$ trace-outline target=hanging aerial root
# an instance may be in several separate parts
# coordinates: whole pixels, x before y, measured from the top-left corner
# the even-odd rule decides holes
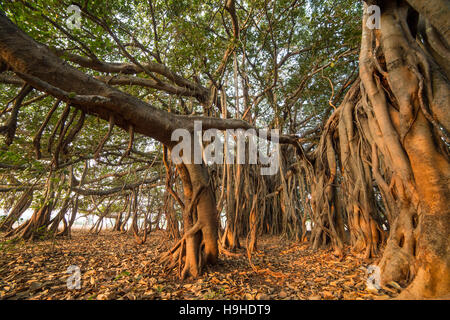
[[[59,136],[58,140],[53,156],[53,160],[57,168],[59,165],[60,152],[67,153],[67,147],[73,140],[81,129],[84,123],[85,116],[85,112],[81,111],[80,117],[77,123],[72,127],[70,131],[69,130],[75,120],[78,113],[78,109],[75,109],[72,113],[72,115],[67,125],[65,125]]]
[[[111,114],[109,117],[109,126],[107,134],[104,137],[96,148],[94,152],[94,160],[97,160],[99,157],[100,153],[102,150],[104,145],[111,135],[113,130],[115,121],[114,117],[115,116]]]
[[[177,202],[184,211],[185,206],[183,202],[178,195],[173,189],[170,182],[171,182],[172,173],[171,166],[169,166],[167,156],[168,151],[166,146],[164,144],[163,147],[163,163],[165,167],[166,171],[166,180],[165,185],[167,190],[170,194]]]
[[[17,123],[19,110],[22,105],[22,103],[25,98],[33,89],[30,85],[24,85],[15,99],[15,102],[11,112],[11,114],[8,120],[4,126],[0,126],[0,134],[6,134],[5,145],[10,146],[14,139],[17,127]]]
[[[33,138],[33,145],[35,150],[36,158],[39,159],[41,158],[40,143],[41,138],[44,130],[48,124],[53,114],[56,110],[61,102],[61,100],[56,100],[52,107],[47,114],[45,119],[43,123],[41,125],[38,131]]]
[[[70,143],[73,142],[76,137],[81,130],[84,124],[86,114],[84,110],[82,110],[80,116],[80,117],[76,125],[72,128],[63,141],[61,146],[61,150],[65,153],[67,154],[68,152],[67,148]]]
[[[48,143],[47,151],[50,153],[52,152],[53,143],[57,133],[59,127],[59,135],[63,132],[68,115],[69,117],[70,109],[70,104],[68,103],[67,102],[66,106],[63,111],[54,128],[49,138]]]
[[[128,129],[129,135],[129,142],[127,148],[124,153],[119,160],[119,164],[122,163],[123,159],[129,156],[131,152],[133,144],[134,138],[134,126],[132,125],[130,125]]]

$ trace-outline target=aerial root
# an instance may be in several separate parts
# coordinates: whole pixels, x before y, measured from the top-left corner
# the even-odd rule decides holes
[[[183,237],[169,250],[162,254],[160,258],[160,262],[165,265],[165,270],[168,271],[174,269],[178,264],[178,273],[181,278],[184,278],[187,271],[184,268],[182,271],[182,265],[186,255],[186,239],[192,236],[196,233],[202,229],[202,225],[198,220],[195,225],[183,235]],[[199,266],[201,266],[202,260],[202,253],[203,243],[199,247],[199,251],[200,251],[198,255],[199,259]]]

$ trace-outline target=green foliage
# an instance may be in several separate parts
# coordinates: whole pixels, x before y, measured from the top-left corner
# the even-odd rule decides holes
[[[67,9],[71,1],[49,0],[36,0],[28,2],[10,1],[3,3],[1,7],[12,21],[36,40],[54,48],[63,49],[68,53],[61,58],[67,59],[69,53],[87,57],[94,55],[100,60],[111,62],[132,62],[122,51],[109,32],[114,34],[130,55],[139,62],[159,62],[189,81],[201,83],[206,89],[213,84],[211,78],[228,93],[230,110],[234,111],[233,55],[229,59],[222,77],[216,73],[228,48],[234,48],[241,71],[247,74],[250,103],[262,92],[266,92],[251,111],[259,126],[276,125],[286,132],[299,134],[321,123],[330,108],[329,101],[332,96],[331,80],[336,95],[357,68],[357,50],[343,57],[344,52],[359,48],[360,30],[361,2],[348,0],[331,1],[307,0],[302,1],[282,0],[272,1],[254,0],[237,2],[236,11],[241,28],[240,39],[235,39],[231,32],[231,20],[222,0],[158,0],[146,1],[130,0],[90,1],[84,10],[104,23],[110,31],[83,13],[81,29],[69,30],[65,24],[69,16]],[[70,166],[77,180],[81,178],[86,160],[88,165],[86,180],[91,182],[88,188],[102,190],[127,184],[163,172],[160,144],[136,134],[133,149],[137,152],[119,162],[128,144],[128,133],[116,127],[104,146],[99,160],[92,159],[94,151],[108,131],[108,123],[88,115],[81,131],[60,156],[61,167],[56,170],[52,179],[55,193],[61,192],[59,200],[54,202],[55,209],[60,207],[65,197],[74,197],[74,193],[68,193]],[[32,208],[39,208],[47,198],[45,185],[52,163],[56,145],[63,137],[61,127],[57,127],[65,106],[63,102],[53,114],[40,139],[42,158],[36,160],[33,139],[54,102],[53,97],[46,97],[20,108],[16,135],[13,144],[6,149],[0,149],[0,162],[17,169],[0,169],[0,174],[6,183],[19,186],[37,183]],[[203,112],[203,106],[194,98],[188,98],[149,88],[125,85],[120,89],[159,108],[178,113]],[[0,104],[7,108],[7,103],[17,95],[18,88],[0,83]],[[153,211],[162,206],[163,189],[154,188],[145,192],[146,197],[157,197],[157,201],[149,202],[145,210]],[[90,197],[80,196],[79,211],[95,213]],[[0,205],[6,210],[22,192],[15,191],[0,199]],[[124,207],[126,194],[116,198],[110,212],[120,212]],[[304,88],[291,104],[288,99],[300,86]],[[100,72],[80,67],[83,72],[97,77]],[[0,116],[0,123],[4,124],[10,115],[6,112]],[[316,116],[300,127],[295,125],[310,116]],[[36,98],[41,94],[35,90],[26,99]],[[98,207],[104,211],[108,205],[105,201]],[[66,123],[76,110],[72,107]],[[240,99],[240,112],[243,112],[243,99]],[[76,92],[69,92],[69,98],[75,97]],[[147,165],[147,170],[135,171]],[[126,172],[121,177],[113,174]],[[140,77],[150,77],[141,72]],[[335,102],[342,101],[343,94]],[[216,110],[212,116],[220,116]],[[112,177],[98,179],[108,175]]]
[[[125,270],[123,271],[115,277],[113,281],[116,281],[124,277],[128,277],[132,274],[128,271]]]

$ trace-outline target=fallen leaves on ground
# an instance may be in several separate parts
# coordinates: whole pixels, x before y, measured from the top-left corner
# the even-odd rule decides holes
[[[340,261],[327,250],[311,251],[307,245],[273,237],[264,237],[258,240],[258,251],[252,254],[252,261],[256,268],[268,272],[256,272],[251,268],[244,248],[238,257],[221,256],[217,265],[208,267],[198,279],[180,281],[175,272],[166,272],[158,260],[160,254],[170,248],[172,241],[168,241],[166,234],[162,231],[153,232],[145,244],[137,246],[131,234],[104,232],[96,235],[83,231],[74,231],[71,239],[56,239],[30,243],[22,242],[5,244],[0,249],[0,299],[30,299],[34,300],[89,299],[109,300],[114,299],[247,299],[251,300],[288,299],[308,299],[312,300],[333,299],[386,299],[397,295],[399,289],[392,285],[375,291],[366,285],[366,268],[370,263],[364,262],[349,252]],[[72,265],[79,266],[81,274],[80,289],[68,289],[67,284],[68,279],[72,274],[66,271]]]

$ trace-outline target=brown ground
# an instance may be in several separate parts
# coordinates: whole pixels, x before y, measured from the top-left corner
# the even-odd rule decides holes
[[[254,272],[243,249],[239,258],[221,255],[219,264],[208,268],[199,279],[181,282],[176,276],[176,272],[166,272],[158,262],[158,255],[166,250],[172,242],[168,240],[162,231],[152,233],[144,245],[136,245],[131,235],[104,232],[97,236],[78,230],[71,240],[47,240],[34,243],[8,243],[0,236],[0,300],[5,299],[365,299],[388,298],[396,295],[396,290],[385,288],[376,293],[366,288],[366,268],[371,262],[363,262],[349,252],[341,262],[328,251],[311,252],[306,245],[272,237],[259,239],[259,252],[254,254],[252,260],[260,272]],[[81,268],[82,281],[80,290],[67,290],[66,281],[69,275],[66,271],[70,265],[77,265]]]

